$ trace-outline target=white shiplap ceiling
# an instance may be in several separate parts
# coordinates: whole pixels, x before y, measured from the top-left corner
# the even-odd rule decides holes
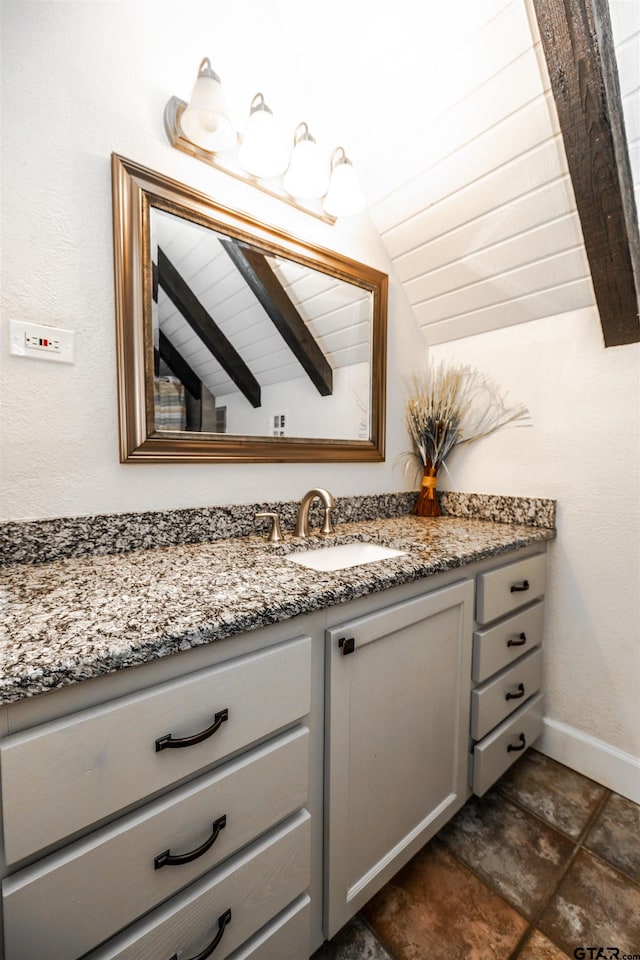
[[[323,90],[336,128],[360,173],[372,216],[428,342],[435,343],[547,316],[556,315],[596,303],[560,130],[531,0],[477,0],[373,2],[364,8],[360,0],[349,6],[328,0],[325,17],[312,21],[306,5],[280,0],[279,10],[293,43],[305,53],[299,69],[322,72],[321,56],[332,50],[331,67],[323,71]],[[623,90],[631,151],[638,152],[638,86],[640,0],[611,0],[612,18],[622,41],[621,56],[628,64]],[[304,45],[312,27],[315,43]]]
[[[640,208],[640,2],[636,0],[610,0],[609,4],[620,86],[620,90],[636,201],[636,206]]]
[[[274,29],[288,54],[282,70],[298,79],[300,88],[317,92],[312,125],[330,143],[342,143],[358,170],[373,223],[379,232],[428,344],[437,343],[596,304],[576,205],[532,0],[434,0],[325,0],[321,7],[292,0],[270,0]],[[640,167],[640,0],[609,0],[637,198]]]
[[[456,63],[465,64],[466,91],[426,129],[416,133],[412,152],[425,155],[425,140],[429,140],[427,164],[373,205],[372,214],[428,341],[434,343],[575,309],[594,303],[589,268],[551,93],[537,37],[532,34],[532,20],[522,0],[512,0],[456,52]],[[476,56],[479,49],[491,52],[491,56]]]

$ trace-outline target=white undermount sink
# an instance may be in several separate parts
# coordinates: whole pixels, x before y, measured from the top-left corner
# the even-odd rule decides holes
[[[286,559],[297,564],[319,571],[328,572],[401,556],[407,552],[368,542],[353,542],[331,546],[326,546],[287,555]]]

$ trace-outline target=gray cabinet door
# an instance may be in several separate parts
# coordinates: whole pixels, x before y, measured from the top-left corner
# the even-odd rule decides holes
[[[326,935],[330,937],[452,816],[468,797],[468,749],[473,596],[473,582],[462,581],[327,630],[328,677],[326,751],[327,842],[325,884]]]

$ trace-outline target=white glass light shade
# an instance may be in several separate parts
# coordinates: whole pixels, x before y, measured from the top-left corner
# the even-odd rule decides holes
[[[323,202],[323,207],[326,213],[337,218],[355,215],[363,210],[365,206],[365,201],[358,180],[357,175],[351,163],[346,156],[342,148],[337,148],[332,159],[332,170],[328,192]]]
[[[296,130],[294,141],[294,147],[289,165],[284,177],[284,187],[289,194],[299,200],[307,200],[318,199],[326,193],[328,185],[328,172],[321,156],[318,146],[309,133],[306,123],[302,123]]]
[[[270,178],[279,176],[286,169],[288,161],[288,153],[280,131],[271,111],[264,101],[263,95],[259,93],[253,98],[250,115],[238,156],[239,164],[251,174],[260,178]]]
[[[212,68],[208,58],[204,58],[201,63],[190,101],[179,121],[185,136],[194,143],[206,150],[216,152],[230,148],[235,142],[236,133],[225,111],[224,98],[220,79]]]

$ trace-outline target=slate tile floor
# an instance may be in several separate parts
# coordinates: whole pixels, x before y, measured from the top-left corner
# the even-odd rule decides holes
[[[598,956],[587,948],[617,948],[620,955],[640,956],[640,807],[532,749],[482,799],[472,798],[449,824],[406,865],[343,930],[314,954],[313,960],[564,960],[577,956]]]

